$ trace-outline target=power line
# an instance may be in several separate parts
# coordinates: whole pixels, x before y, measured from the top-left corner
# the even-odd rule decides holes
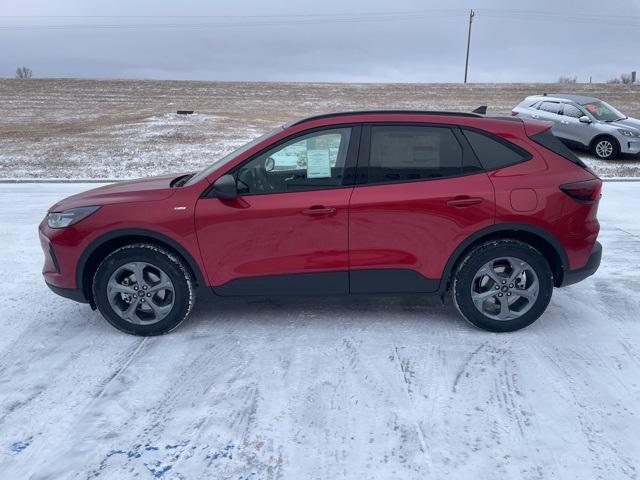
[[[296,18],[319,17],[364,17],[381,15],[381,16],[401,14],[404,15],[414,14],[443,13],[449,13],[466,14],[467,9],[436,9],[432,10],[420,10],[381,12],[382,11],[370,12],[318,13],[298,14],[287,14],[249,15],[245,14],[239,15],[139,15],[0,15],[0,18],[129,18],[133,19],[150,18],[180,19],[195,18],[239,18],[243,19],[248,18]]]
[[[364,14],[319,14],[243,16],[100,16],[4,16],[0,18],[35,18],[86,19],[93,18],[112,19],[171,19],[175,20],[197,18],[217,19],[221,21],[192,23],[182,22],[160,23],[120,23],[98,24],[51,24],[45,25],[33,24],[11,25],[0,25],[0,29],[5,30],[38,29],[79,29],[88,28],[105,29],[128,28],[196,28],[219,27],[249,27],[295,25],[311,25],[316,24],[341,23],[387,22],[393,20],[410,20],[420,18],[439,18],[453,17],[465,15],[465,9],[448,9],[446,10],[429,10],[394,12],[375,12]],[[244,19],[253,19],[248,21]]]

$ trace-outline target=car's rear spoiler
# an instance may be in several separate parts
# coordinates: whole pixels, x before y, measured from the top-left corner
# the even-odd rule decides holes
[[[483,115],[486,115],[488,106],[484,105],[482,106],[480,106],[473,110],[472,113]]]

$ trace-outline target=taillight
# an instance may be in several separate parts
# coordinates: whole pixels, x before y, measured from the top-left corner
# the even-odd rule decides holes
[[[518,114],[518,112],[514,111],[512,111],[511,114],[513,116],[517,116]]]
[[[583,202],[592,202],[597,200],[600,198],[602,185],[602,181],[596,178],[595,179],[560,185],[560,189],[565,193],[576,200]]]

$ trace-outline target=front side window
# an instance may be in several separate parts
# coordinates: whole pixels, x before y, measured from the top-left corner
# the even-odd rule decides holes
[[[545,111],[550,113],[557,114],[559,113],[559,110],[560,104],[556,102],[551,102],[545,101],[540,104],[539,110]]]
[[[371,131],[370,158],[368,172],[368,183],[385,183],[411,181],[446,177],[464,174],[462,147],[450,128],[425,126],[373,126]]]
[[[624,114],[605,102],[601,101],[594,101],[581,104],[585,109],[598,120],[608,122],[624,119],[626,118]]]
[[[217,160],[212,164],[189,178],[185,185],[192,185],[197,183],[232,161],[236,159],[236,158],[263,141],[275,135],[281,131],[284,127],[278,127],[278,128],[257,138],[233,151],[225,156]]]
[[[297,137],[285,143],[275,147],[257,156],[237,169],[235,175],[239,195],[244,195],[287,192],[340,187],[342,185],[349,143],[351,135],[351,128],[341,128],[337,129],[324,130]]]
[[[563,115],[566,116],[574,118],[579,118],[583,116],[584,114],[580,109],[572,105],[568,104],[564,104],[563,109]]]

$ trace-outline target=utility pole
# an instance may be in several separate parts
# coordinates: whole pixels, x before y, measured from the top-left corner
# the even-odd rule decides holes
[[[471,9],[469,14],[468,33],[466,56],[465,68],[464,81],[465,85],[467,83],[468,73],[469,53],[470,49],[471,31],[473,19],[475,15],[475,13],[473,9]]]

